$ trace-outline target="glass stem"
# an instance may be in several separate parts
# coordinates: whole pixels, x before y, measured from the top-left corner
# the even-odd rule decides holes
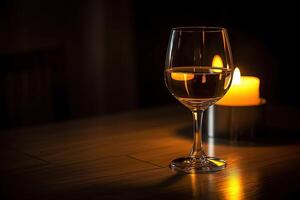
[[[195,111],[192,111],[193,117],[193,121],[194,137],[194,141],[192,149],[190,153],[190,156],[195,158],[199,158],[204,157],[206,156],[203,149],[202,140],[202,122],[203,114],[204,110],[199,110]]]

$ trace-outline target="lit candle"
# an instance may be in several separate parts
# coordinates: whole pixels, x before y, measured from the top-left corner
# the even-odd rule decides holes
[[[259,86],[260,82],[259,78],[251,76],[241,76],[238,68],[235,68],[233,76],[232,84],[229,90],[221,100],[220,100],[216,103],[217,105],[230,106],[251,106],[258,105],[262,102],[261,101],[259,93]]]

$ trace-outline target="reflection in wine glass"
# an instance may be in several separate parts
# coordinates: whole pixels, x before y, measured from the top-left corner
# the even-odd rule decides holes
[[[215,132],[214,127],[214,106],[210,106],[212,107],[209,107],[207,112],[208,116],[208,121],[207,121],[208,123],[207,125],[208,129],[207,127],[208,136],[209,138],[213,138],[214,136],[214,130]]]
[[[215,142],[214,138],[210,137],[207,139],[207,147],[208,145],[207,154],[210,156],[215,156],[215,150],[214,152],[215,147],[214,142]]]
[[[226,29],[218,27],[180,27],[172,29],[165,64],[165,82],[168,89],[175,98],[188,108],[192,112],[194,133],[194,142],[189,155],[184,157],[176,158],[171,162],[170,167],[175,171],[190,173],[198,173],[213,172],[225,169],[227,163],[220,158],[207,156],[204,150],[202,142],[202,121],[203,113],[209,106],[214,105],[217,101],[223,97],[230,87],[232,74],[233,64],[230,45]]]

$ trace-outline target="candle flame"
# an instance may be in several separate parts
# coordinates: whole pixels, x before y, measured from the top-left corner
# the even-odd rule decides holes
[[[236,85],[240,84],[241,75],[240,71],[238,67],[237,67],[234,69],[233,76],[232,84]]]
[[[223,62],[221,56],[220,57],[217,53],[213,58],[212,65],[212,67],[221,68],[223,68]]]

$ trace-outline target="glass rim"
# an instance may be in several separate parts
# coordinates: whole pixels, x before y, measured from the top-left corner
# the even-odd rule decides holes
[[[182,26],[180,27],[176,27],[172,28],[172,31],[176,31],[189,32],[220,32],[225,31],[225,32],[227,31],[226,28],[221,27],[207,26]]]

